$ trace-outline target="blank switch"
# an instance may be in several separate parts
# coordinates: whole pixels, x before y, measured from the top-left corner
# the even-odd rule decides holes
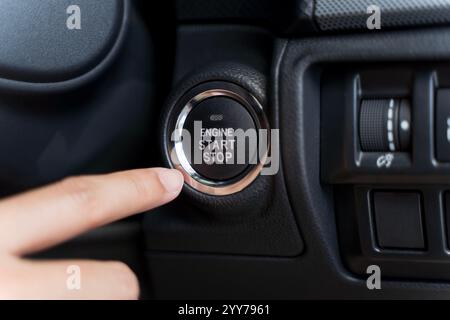
[[[415,192],[375,192],[373,195],[374,213],[378,243],[381,248],[398,249],[425,249],[425,244],[423,230],[421,203],[421,197],[419,193]]]

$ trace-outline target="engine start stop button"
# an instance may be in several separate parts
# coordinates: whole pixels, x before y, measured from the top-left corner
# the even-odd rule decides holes
[[[189,132],[191,137],[191,142],[186,139],[183,142],[183,149],[191,154],[191,159],[190,164],[195,171],[202,176],[210,180],[219,181],[226,181],[234,179],[244,173],[248,168],[251,161],[256,155],[256,148],[253,148],[252,144],[257,144],[257,134],[255,122],[252,116],[245,106],[230,97],[211,97],[199,103],[192,109],[187,118],[184,127]]]
[[[217,81],[203,83],[193,88],[182,96],[171,111],[167,129],[167,154],[170,158],[171,166],[183,172],[186,184],[198,191],[212,195],[229,195],[239,192],[248,186],[259,176],[266,161],[270,144],[267,138],[270,134],[268,123],[261,104],[250,92],[237,85],[231,83]]]

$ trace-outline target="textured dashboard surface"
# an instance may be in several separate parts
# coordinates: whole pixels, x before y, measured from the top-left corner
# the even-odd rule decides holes
[[[395,27],[450,23],[450,0],[346,0],[316,0],[315,16],[317,24],[321,30],[332,30],[361,29],[366,28],[367,20],[370,14],[367,11],[370,6],[375,5],[379,7],[381,12],[381,27]]]
[[[79,76],[95,67],[109,53],[116,41],[121,27],[124,23],[124,16],[126,0],[105,0],[101,1],[79,0],[74,8],[72,1],[68,0],[53,1],[49,0],[1,0],[0,5],[0,78],[28,82],[55,82],[62,81]],[[79,22],[76,27],[69,24],[75,20]]]

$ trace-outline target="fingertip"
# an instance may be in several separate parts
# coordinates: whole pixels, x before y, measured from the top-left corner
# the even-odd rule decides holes
[[[135,300],[139,299],[140,293],[140,288],[138,279],[136,275],[129,266],[122,262],[114,261],[108,262],[111,269],[114,270],[114,276],[116,283],[117,295],[116,297],[121,300]]]
[[[173,169],[159,168],[157,171],[158,177],[162,185],[168,194],[175,197],[176,196],[180,193],[183,187],[184,182],[184,178],[181,172],[177,170]]]

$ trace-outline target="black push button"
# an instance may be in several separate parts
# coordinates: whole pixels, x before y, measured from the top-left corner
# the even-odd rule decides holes
[[[373,195],[374,211],[378,244],[381,248],[394,249],[424,249],[425,245],[423,231],[420,194],[413,192],[375,192]]]
[[[442,89],[437,91],[436,104],[435,139],[436,137],[436,156],[438,161],[446,162],[450,162],[450,89]]]
[[[245,106],[231,98],[222,96],[223,97],[215,97],[204,100],[194,107],[187,117],[184,128],[189,131],[193,139],[191,163],[192,168],[199,174],[208,180],[221,181],[228,181],[244,173],[249,166],[250,161],[256,154],[250,154],[249,140],[245,139],[245,148],[242,150],[238,150],[238,139],[234,136],[239,128],[245,133],[251,128],[256,134],[256,127],[253,118]],[[238,156],[238,152],[241,152],[242,160]],[[195,156],[196,153],[202,156],[200,158]]]

